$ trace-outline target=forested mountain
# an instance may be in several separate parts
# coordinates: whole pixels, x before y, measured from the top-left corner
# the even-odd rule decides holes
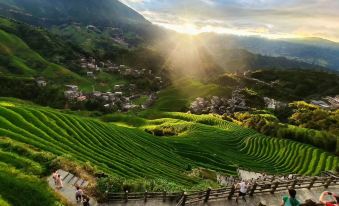
[[[260,54],[265,56],[280,57],[284,57],[292,60],[296,60],[329,68],[338,71],[339,69],[339,44],[331,41],[318,38],[288,39],[283,39],[275,40],[257,37],[243,36],[228,35],[206,34],[202,34],[201,37],[206,43],[212,47],[220,49],[231,49],[238,48],[244,49],[256,54]]]
[[[115,0],[59,0],[55,1],[51,0],[1,0],[0,3],[1,12],[3,15],[25,21],[35,25],[51,26],[72,23],[76,22],[85,25],[106,26],[125,26],[132,23],[134,27],[137,24],[151,24],[143,18],[144,17],[119,1]]]

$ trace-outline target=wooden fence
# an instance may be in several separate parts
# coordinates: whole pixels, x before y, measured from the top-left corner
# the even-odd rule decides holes
[[[122,193],[107,193],[107,198],[108,202],[121,201],[127,202],[130,200],[144,200],[146,203],[148,199],[158,199],[163,201],[164,202],[168,200],[171,201],[179,201],[179,199],[183,196],[183,192],[169,193],[165,191],[163,192],[150,192],[144,191],[146,192],[128,193],[130,192],[126,191]]]
[[[148,192],[130,193],[127,191],[123,193],[106,193],[108,202],[121,201],[127,202],[130,200],[144,200],[146,203],[148,199],[158,199],[164,201],[175,201],[177,204],[177,206],[184,206],[187,204],[191,204],[201,202],[207,202],[211,200],[222,199],[232,199],[239,191],[234,185],[230,187],[226,187],[218,189],[212,189],[210,188],[204,191],[192,191],[169,193],[165,192]],[[300,189],[305,188],[310,189],[316,187],[322,187],[327,188],[331,185],[339,185],[339,177],[332,173],[328,173],[321,177],[299,177],[295,179],[290,180],[282,179],[277,179],[273,178],[268,181],[258,181],[253,183],[248,190],[248,195],[252,196],[256,194],[267,193],[273,194],[279,191],[285,191],[290,188],[296,189]]]
[[[339,185],[339,178],[334,176],[328,176],[326,177],[307,177],[291,180],[278,180],[268,181],[254,182],[248,190],[248,195],[251,196],[256,195],[254,194],[269,193],[274,194],[275,192],[284,191],[290,188],[296,189],[300,189],[305,188],[310,189],[316,187],[322,187],[327,188],[331,185]],[[183,206],[187,204],[191,204],[201,202],[207,202],[211,200],[222,199],[231,199],[240,191],[233,186],[232,187],[228,187],[214,190],[209,188],[205,191],[195,193],[191,193],[185,192],[180,200],[176,206]]]

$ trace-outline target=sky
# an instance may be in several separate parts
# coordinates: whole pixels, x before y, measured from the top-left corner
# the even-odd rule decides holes
[[[198,34],[204,32],[210,32],[243,35],[258,35],[269,38],[317,37],[339,42],[339,0],[119,0],[139,12],[147,19],[153,23],[179,32],[191,34]]]

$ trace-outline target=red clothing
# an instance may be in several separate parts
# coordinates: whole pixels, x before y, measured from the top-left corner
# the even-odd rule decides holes
[[[339,204],[328,202],[327,201],[326,206],[337,206]]]

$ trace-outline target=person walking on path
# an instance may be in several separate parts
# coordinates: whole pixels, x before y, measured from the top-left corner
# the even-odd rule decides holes
[[[58,189],[62,189],[63,187],[63,182],[59,173],[56,180],[56,188]]]
[[[249,186],[249,183],[247,181],[243,181],[239,183],[234,187],[239,188],[240,188],[239,191],[239,192],[236,198],[236,202],[238,203],[238,201],[239,197],[243,197],[242,198],[246,203],[246,201],[245,197]]]
[[[83,201],[83,206],[90,206],[90,202],[89,204],[90,200],[90,199],[87,195],[83,195],[83,199],[82,203]]]
[[[300,202],[297,200],[296,195],[296,190],[292,189],[290,189],[288,190],[289,196],[284,196],[282,200],[281,206],[300,206]]]
[[[55,185],[57,185],[57,179],[59,174],[58,174],[57,170],[54,170],[53,174],[52,172],[52,177],[54,181]]]
[[[76,190],[75,197],[77,202],[81,202],[82,198],[82,197],[84,194],[82,189],[78,186],[76,186]]]

